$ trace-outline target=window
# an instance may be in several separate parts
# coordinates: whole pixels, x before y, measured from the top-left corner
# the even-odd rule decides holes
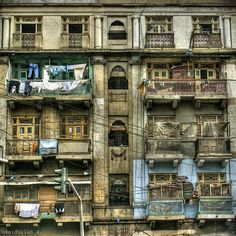
[[[33,186],[34,185],[30,186],[5,186],[5,199],[6,201],[15,200],[37,200],[38,198],[38,190],[37,186]]]
[[[126,40],[127,38],[126,30],[124,24],[120,21],[117,20],[113,22],[112,23],[109,30],[108,37],[109,40]]]
[[[121,121],[117,121],[113,123],[109,134],[109,146],[128,146],[128,135],[127,130],[125,124]]]
[[[42,17],[16,17],[15,20],[15,33],[30,34],[34,34],[41,33],[42,29]]]
[[[84,138],[88,138],[89,134],[88,127],[88,117],[83,116],[79,116],[73,115],[75,116],[62,116],[61,119],[61,138],[76,139]]]
[[[217,17],[211,17],[206,16],[204,17],[193,17],[193,27],[194,33],[203,33],[207,34],[218,33],[220,32],[219,25],[219,18]]]
[[[110,175],[109,178],[109,205],[112,206],[128,206],[129,204],[129,176],[127,175]]]
[[[23,62],[21,63],[14,62],[12,67],[13,69],[13,79],[25,80],[30,79],[40,79],[41,77],[41,71],[42,65],[38,63],[31,63],[27,64]]]
[[[128,89],[128,80],[126,78],[126,74],[124,68],[120,66],[115,66],[112,70],[109,81],[108,82],[108,89]]]
[[[230,196],[231,194],[231,188],[230,184],[226,183],[226,177],[224,173],[200,173],[202,174],[198,174],[198,179],[197,186],[200,196]]]
[[[176,174],[149,174],[149,200],[154,201],[160,199],[183,198],[182,197],[182,189],[181,185],[176,184],[176,180],[177,176]]]
[[[169,79],[170,77],[170,73],[169,73],[171,66],[170,64],[153,63],[148,63],[147,66],[147,76],[148,80],[154,80],[165,79]]]
[[[87,17],[67,16],[69,17],[62,17],[62,31],[63,33],[74,34],[81,34],[88,33],[88,22],[89,18]]]
[[[38,138],[39,136],[39,118],[37,117],[28,116],[24,117],[13,117],[12,120],[12,137],[18,139],[31,139]]]
[[[220,77],[220,65],[218,63],[208,64],[199,63],[195,63],[194,68],[195,66],[195,79],[200,79],[204,80],[211,79],[219,79]]]
[[[165,33],[172,32],[172,17],[146,17],[147,33]]]

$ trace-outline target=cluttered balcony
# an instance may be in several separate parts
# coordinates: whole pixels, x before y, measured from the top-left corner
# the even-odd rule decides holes
[[[228,162],[232,155],[230,148],[230,141],[227,135],[228,122],[205,122],[203,123],[198,125],[200,134],[201,136],[197,139],[195,144],[196,154],[196,159],[198,167],[202,167],[205,162],[221,162],[222,166],[225,166]]]
[[[180,126],[179,123],[173,122],[156,122],[152,125],[148,126],[148,135],[146,143],[146,159],[148,162],[150,167],[154,165],[155,162],[173,162],[173,166],[177,166],[179,162],[183,159],[183,155],[181,151],[181,140],[179,137]]]
[[[76,200],[66,200],[58,201],[58,200],[53,203],[49,203],[48,201],[33,201],[27,202],[29,201],[6,202],[4,205],[4,212],[3,223],[8,225],[15,224],[31,224],[38,225],[41,220],[53,219],[57,223],[76,222],[80,222],[79,211],[79,202]],[[92,222],[92,202],[86,199],[83,203],[83,210],[84,222]]]
[[[35,167],[39,167],[41,160],[42,162],[42,158],[39,152],[39,140],[37,139],[26,139],[22,140],[7,140],[6,151],[6,159],[8,160],[8,164],[14,168],[15,162],[33,162],[33,163]]]

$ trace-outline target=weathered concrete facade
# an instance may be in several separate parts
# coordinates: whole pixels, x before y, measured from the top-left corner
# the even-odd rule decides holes
[[[202,1],[141,1],[122,0],[118,2],[101,0],[71,1],[2,1],[0,7],[0,102],[1,114],[0,118],[1,204],[0,212],[2,233],[13,235],[16,230],[28,230],[33,235],[78,235],[80,218],[77,198],[71,187],[67,186],[66,195],[54,190],[55,169],[66,167],[70,178],[83,198],[85,235],[109,236],[122,235],[207,235],[214,231],[218,235],[233,235],[234,228],[236,188],[235,182],[236,116],[235,90],[236,72],[236,5],[232,0]],[[24,211],[25,203],[29,208],[40,204],[35,218]],[[63,213],[57,213],[62,205]]]

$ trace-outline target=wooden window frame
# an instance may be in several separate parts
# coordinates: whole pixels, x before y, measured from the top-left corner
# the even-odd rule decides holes
[[[61,129],[60,136],[64,139],[85,139],[89,137],[89,118],[88,116],[72,115],[67,115],[69,116],[64,115],[62,116],[61,117],[61,126],[60,124]],[[70,117],[71,119],[76,118],[81,119],[81,122],[74,122],[76,123],[69,122]],[[81,135],[77,135],[75,131],[76,128],[81,128]],[[73,134],[71,137],[69,134],[69,128],[74,128]],[[62,134],[63,126],[65,129],[65,134]],[[87,129],[87,134],[85,134],[85,130]],[[62,120],[65,119],[65,121]]]
[[[71,24],[72,25],[81,24],[82,26],[82,32],[80,33],[74,33],[77,34],[88,34],[89,30],[89,17],[87,16],[63,16],[62,19],[62,32],[68,34],[70,34],[69,29]]]
[[[146,19],[146,23],[147,33],[155,33],[159,34],[172,33],[173,31],[173,21],[172,17],[168,16],[163,17],[159,16],[160,17],[152,16],[147,16]]]

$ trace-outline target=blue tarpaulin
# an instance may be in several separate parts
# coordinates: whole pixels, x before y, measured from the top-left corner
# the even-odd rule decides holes
[[[44,156],[47,155],[56,155],[57,153],[57,140],[55,139],[41,139],[40,142],[39,151],[40,155]]]

